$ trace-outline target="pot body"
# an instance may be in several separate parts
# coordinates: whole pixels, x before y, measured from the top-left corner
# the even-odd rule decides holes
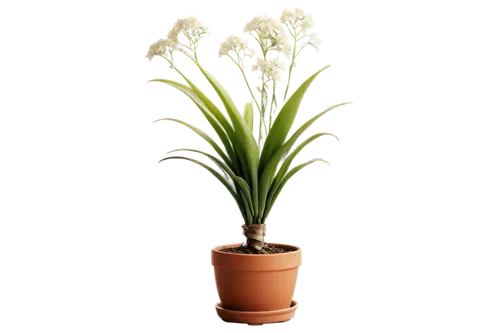
[[[302,252],[300,248],[288,245],[268,243],[269,245],[293,250],[295,251],[278,254],[261,254],[257,255],[245,254],[238,254],[219,251],[224,248],[238,247],[242,244],[234,244],[215,247],[212,251],[212,263],[214,269],[217,288],[222,307],[227,310],[246,311],[270,311],[290,308],[302,257]]]

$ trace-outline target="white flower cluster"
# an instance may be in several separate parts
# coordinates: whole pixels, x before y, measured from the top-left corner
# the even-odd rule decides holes
[[[324,45],[324,41],[320,38],[318,33],[314,30],[311,29],[307,31],[299,42],[299,48],[301,51],[307,48],[309,48],[319,50]]]
[[[169,32],[166,39],[161,39],[151,45],[146,57],[150,60],[156,55],[168,55],[177,50],[181,50],[183,45],[183,44],[179,42],[179,35],[182,34],[186,36],[189,42],[189,48],[195,48],[198,41],[205,35],[209,34],[208,28],[192,15],[187,17],[178,19],[173,28]]]
[[[287,36],[283,27],[278,20],[264,16],[257,16],[252,19],[249,23],[247,23],[243,31],[251,34],[254,30],[260,40],[270,40],[270,47],[275,47],[277,50],[282,52],[289,56],[291,52],[291,47],[287,40]]]
[[[283,76],[283,72],[285,71],[285,63],[281,62],[276,58],[270,59],[266,61],[265,59],[261,58],[257,58],[257,64],[252,66],[251,70],[254,71],[260,70],[264,76],[277,82],[281,82],[285,83],[286,82]]]
[[[240,56],[240,51],[243,57],[246,56],[253,57],[255,50],[248,48],[248,41],[242,39],[236,36],[232,35],[226,39],[221,45],[219,52],[219,57],[226,55],[231,51],[234,51],[237,55],[239,59]]]
[[[295,8],[293,12],[291,10],[285,9],[282,14],[280,20],[283,23],[289,23],[295,27],[298,23],[303,30],[308,30],[314,26],[314,22],[312,17],[310,14],[306,14],[302,9]]]
[[[205,34],[209,35],[210,33],[207,26],[203,24],[203,23],[193,16],[189,16],[187,17],[178,19],[174,26],[170,31],[168,35],[168,39],[178,42],[178,36],[182,33],[186,35],[191,42],[191,38],[192,39],[197,41]]]
[[[164,55],[166,51],[172,52],[176,50],[177,50],[177,46],[175,42],[173,40],[167,39],[161,39],[151,45],[147,54],[146,56],[151,62],[152,58],[156,55],[160,55],[158,56]]]
[[[319,46],[322,42],[317,38],[317,34],[309,30],[314,26],[314,21],[311,15],[306,13],[301,9],[295,7],[294,11],[287,9],[284,10],[279,20],[284,24],[288,26],[295,32],[297,37],[302,32],[302,36],[300,39],[307,37],[310,39],[302,45],[302,48],[309,45],[319,52]]]
[[[250,32],[255,30],[259,30],[260,34],[263,38],[275,38],[281,34],[284,30],[281,25],[277,20],[273,18],[269,18],[266,16],[256,16],[248,23],[246,25],[243,31],[251,33]]]

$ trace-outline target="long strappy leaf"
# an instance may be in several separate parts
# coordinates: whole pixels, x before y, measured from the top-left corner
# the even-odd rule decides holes
[[[211,160],[223,171],[228,174],[229,178],[235,175],[233,171],[221,160],[214,156],[205,152],[193,149],[183,148],[180,149],[177,149],[167,152],[167,154],[180,151],[186,151],[198,153],[203,155],[207,157]]]
[[[233,129],[230,127],[226,129],[218,120],[217,113],[207,107],[206,103],[202,101],[193,89],[174,81],[160,79],[156,79],[149,82],[161,82],[169,85],[177,89],[189,97],[193,101],[203,114],[207,120],[214,129],[221,140],[225,148],[228,155],[232,162],[230,166],[239,174],[240,163],[235,153],[230,139],[231,135],[234,135]],[[220,115],[224,120],[227,121],[221,113]]]
[[[338,137],[330,133],[319,133],[312,136],[303,142],[285,159],[280,168],[277,174],[274,179],[268,194],[272,198],[277,188],[286,174],[293,160],[302,149],[310,143],[316,139],[320,137],[325,135],[332,136],[338,139]]]
[[[205,132],[198,128],[192,125],[181,120],[176,119],[172,118],[162,118],[155,121],[155,122],[163,120],[171,121],[179,123],[191,129],[192,130],[208,142],[221,157],[228,165],[232,165],[231,161],[217,144],[214,140],[209,137]]]
[[[290,178],[303,168],[317,161],[321,161],[326,163],[330,165],[327,161],[319,158],[316,158],[304,163],[299,165],[294,168],[285,176],[283,180],[278,187],[276,191],[276,192],[272,198],[268,198],[268,202],[266,205],[266,209],[264,215],[262,219],[263,223],[264,223],[267,217],[277,198],[284,186]]]
[[[259,213],[259,217],[262,217],[264,210],[268,192],[279,163],[283,157],[291,149],[293,145],[304,131],[314,123],[320,117],[334,108],[350,103],[342,103],[330,107],[325,110],[309,120],[305,123],[294,133],[290,139],[279,148],[269,161],[264,170],[260,178],[259,187],[259,206],[260,208]]]
[[[259,211],[258,190],[259,183],[258,179],[259,149],[252,132],[251,132],[228,93],[222,85],[208,72],[198,63],[196,63],[202,72],[214,89],[223,103],[233,124],[236,134],[237,132],[236,139],[242,147],[245,153],[251,178],[251,183],[253,198],[253,203],[255,212]]]
[[[253,203],[252,202],[252,199],[251,190],[247,182],[242,178],[237,176],[232,176],[233,180],[237,183],[246,197],[249,204]],[[253,209],[253,205],[251,205],[251,213],[252,215],[256,215]]]
[[[308,88],[315,78],[324,70],[330,66],[326,66],[314,74],[303,83],[288,100],[282,108],[275,120],[265,141],[259,163],[259,175],[261,175],[269,161],[285,141],[294,121],[302,100]]]
[[[169,160],[172,159],[181,159],[190,161],[197,164],[201,166],[207,170],[219,180],[227,189],[233,197],[237,204],[244,219],[245,219],[245,211],[243,206],[239,198],[229,182],[220,174],[212,168],[204,163],[199,161],[195,159],[190,158],[181,156],[170,156],[172,157],[167,157],[160,160],[159,163],[163,161]]]

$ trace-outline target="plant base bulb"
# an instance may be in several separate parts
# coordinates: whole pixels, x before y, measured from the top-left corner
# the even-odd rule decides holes
[[[266,224],[253,224],[248,226],[246,225],[242,225],[243,230],[243,234],[246,238],[246,241],[243,247],[250,248],[258,251],[262,250],[262,248],[266,246],[264,240],[266,233]]]

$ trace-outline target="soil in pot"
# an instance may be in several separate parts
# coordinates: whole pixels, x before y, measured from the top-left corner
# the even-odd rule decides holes
[[[238,247],[226,248],[222,249],[219,251],[225,252],[241,254],[277,254],[291,252],[297,250],[290,248],[284,248],[272,246],[265,245],[261,250],[257,250],[252,248],[244,247],[242,245]]]

